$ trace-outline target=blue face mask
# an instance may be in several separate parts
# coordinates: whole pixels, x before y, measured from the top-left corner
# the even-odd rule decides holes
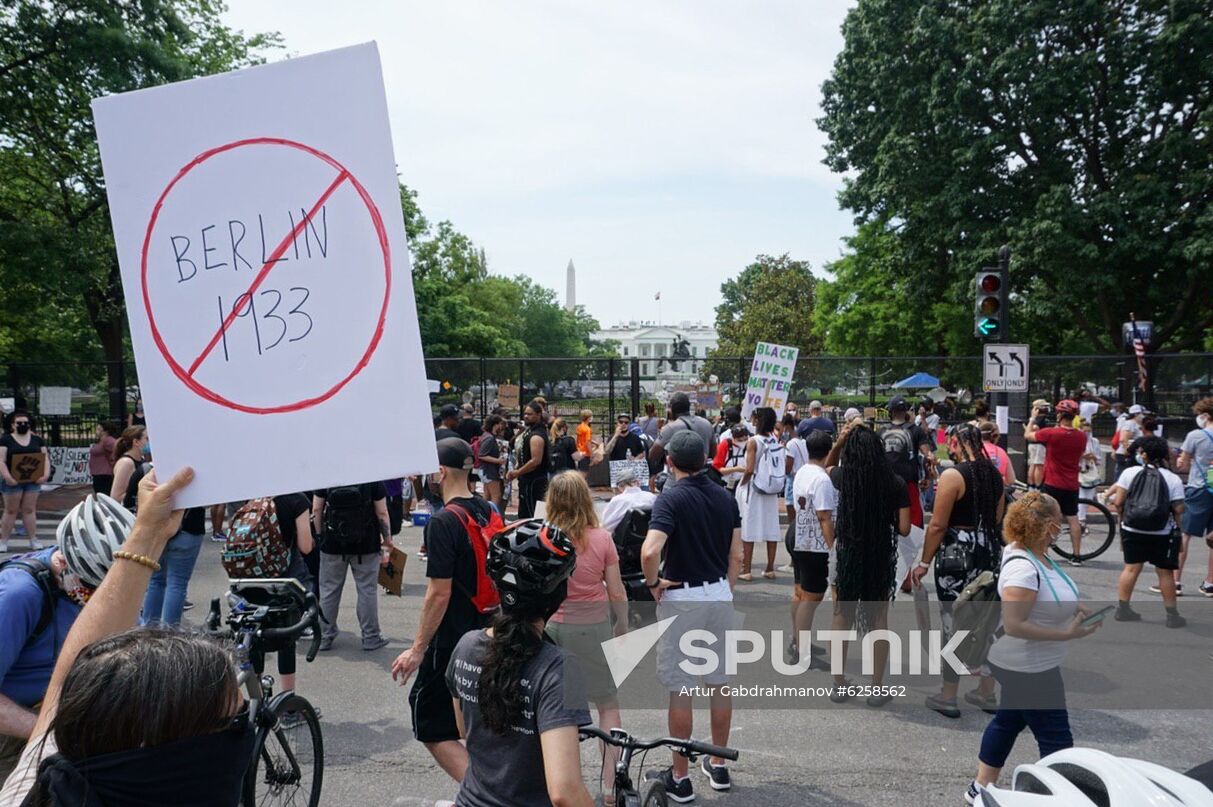
[[[150,441],[147,441],[143,446],[141,450],[144,456],[151,456]]]

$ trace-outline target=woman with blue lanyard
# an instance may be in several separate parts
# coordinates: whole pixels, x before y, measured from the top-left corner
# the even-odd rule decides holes
[[[1031,491],[1008,508],[1003,528],[1007,545],[1003,552],[998,588],[1002,603],[1002,635],[990,649],[987,664],[1002,687],[1001,705],[983,734],[976,778],[964,796],[973,805],[981,788],[995,783],[1017,739],[1025,727],[1032,729],[1042,757],[1073,745],[1060,666],[1066,655],[1066,642],[1092,634],[1101,622],[1083,623],[1089,612],[1079,605],[1079,592],[1075,582],[1048,557],[1048,550],[1063,528],[1059,503],[1047,494]]]

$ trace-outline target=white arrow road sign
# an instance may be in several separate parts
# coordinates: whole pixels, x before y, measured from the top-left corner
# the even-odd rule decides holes
[[[986,392],[1024,392],[1028,391],[1029,365],[1029,345],[988,344],[983,346],[984,388]]]

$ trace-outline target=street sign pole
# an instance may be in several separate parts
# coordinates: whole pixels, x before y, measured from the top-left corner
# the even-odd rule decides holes
[[[1004,245],[999,249],[998,258],[998,269],[1002,284],[1002,288],[1007,290],[1006,299],[1008,304],[1001,307],[998,313],[998,330],[997,343],[1002,344],[1009,344],[1009,271],[1010,249],[1008,245]],[[1004,391],[999,391],[992,395],[993,412],[997,413],[997,406],[1009,406],[1010,394]],[[1008,447],[1009,435],[1000,433],[999,444],[1004,450]]]

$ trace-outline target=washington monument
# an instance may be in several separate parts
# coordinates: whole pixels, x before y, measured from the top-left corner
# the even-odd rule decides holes
[[[575,268],[572,260],[570,258],[566,271],[566,310],[573,312],[576,308],[576,291]]]

